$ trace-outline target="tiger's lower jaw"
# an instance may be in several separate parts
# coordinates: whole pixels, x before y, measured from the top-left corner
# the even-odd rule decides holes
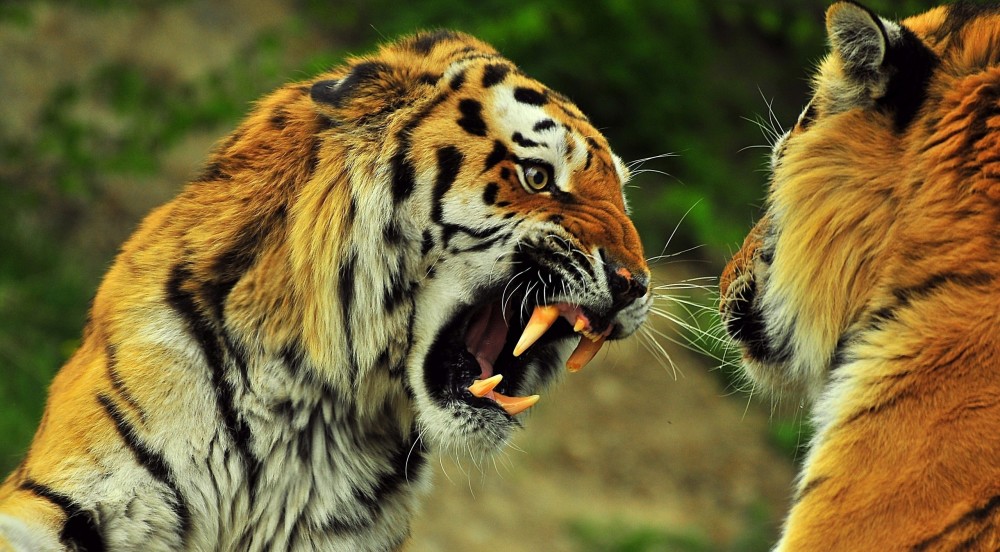
[[[726,290],[722,300],[720,314],[724,327],[730,338],[740,351],[743,372],[754,385],[770,392],[774,396],[814,396],[818,383],[815,371],[802,366],[795,354],[791,335],[777,341],[766,332],[765,316],[759,304],[758,286],[751,273],[744,273],[735,278]]]

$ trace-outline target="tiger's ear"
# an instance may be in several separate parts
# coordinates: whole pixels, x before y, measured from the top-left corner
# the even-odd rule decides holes
[[[397,108],[408,103],[429,85],[433,85],[439,76],[423,74],[413,75],[404,68],[398,68],[381,61],[365,60],[354,64],[342,78],[318,80],[311,85],[310,96],[317,111],[326,116],[339,125],[370,127],[384,123],[385,119]]]
[[[855,94],[862,91],[870,100],[884,96],[891,73],[885,62],[887,53],[890,47],[890,39],[883,21],[870,10],[852,2],[839,2],[830,6],[826,13],[826,28],[833,56],[840,60],[843,72],[844,85]]]

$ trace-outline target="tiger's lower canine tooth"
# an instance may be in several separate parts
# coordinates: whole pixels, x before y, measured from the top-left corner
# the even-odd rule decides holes
[[[510,415],[513,416],[529,408],[537,403],[540,398],[539,394],[525,397],[509,397],[494,391],[493,399]]]
[[[497,386],[502,379],[502,374],[497,374],[484,380],[476,380],[468,389],[473,395],[480,398],[485,396]]]
[[[560,315],[558,307],[549,305],[550,306],[536,306],[528,322],[513,351],[515,357],[519,356],[533,344],[553,325]]]
[[[581,338],[579,343],[568,359],[566,364],[569,371],[574,372],[578,371],[591,361],[603,345],[606,340],[606,336],[599,336],[596,340],[592,340],[585,336]]]

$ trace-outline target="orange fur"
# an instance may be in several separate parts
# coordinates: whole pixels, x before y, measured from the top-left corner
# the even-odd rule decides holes
[[[723,319],[742,348],[748,377],[779,391],[794,390],[812,398],[816,432],[800,475],[796,496],[778,550],[995,550],[1000,548],[1000,256],[1000,12],[954,4],[902,21],[903,29],[883,19],[891,49],[907,47],[906,29],[935,59],[923,90],[910,86],[900,96],[888,97],[893,81],[927,68],[885,63],[881,82],[852,65],[847,50],[834,47],[817,74],[812,118],[804,118],[776,147],[768,211],[726,269],[721,284]],[[830,32],[865,19],[863,7],[839,2],[826,13]],[[901,129],[899,123],[908,95],[927,95]]]

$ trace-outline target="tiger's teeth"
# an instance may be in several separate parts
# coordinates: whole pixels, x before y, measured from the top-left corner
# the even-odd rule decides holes
[[[519,356],[533,344],[553,325],[560,315],[558,307],[550,306],[536,306],[528,322],[513,351],[515,357]]]
[[[536,404],[540,398],[539,394],[525,397],[508,397],[494,391],[493,400],[497,402],[509,415],[514,416]]]
[[[484,380],[476,380],[468,389],[473,395],[480,398],[485,396],[497,386],[502,379],[502,374],[497,374]]]
[[[570,372],[577,372],[590,362],[601,348],[606,340],[605,336],[596,336],[596,340],[587,336],[582,336],[576,348],[571,354],[567,361],[567,367]]]

